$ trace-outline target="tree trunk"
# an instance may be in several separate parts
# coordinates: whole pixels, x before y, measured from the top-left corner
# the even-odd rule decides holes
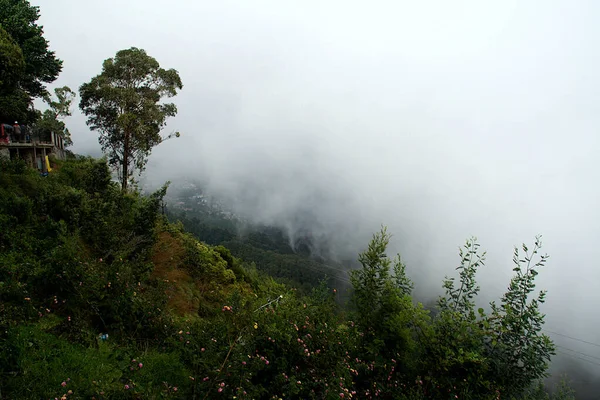
[[[125,131],[124,145],[123,150],[123,159],[121,185],[122,183],[122,192],[126,192],[128,184],[128,167],[130,148],[130,144],[129,142],[130,136],[129,132]]]

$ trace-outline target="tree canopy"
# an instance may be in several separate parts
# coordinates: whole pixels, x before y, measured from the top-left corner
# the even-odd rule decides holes
[[[101,73],[80,87],[80,108],[88,118],[87,123],[92,129],[100,132],[99,141],[104,152],[108,154],[111,166],[118,167],[123,191],[127,189],[129,179],[133,176],[134,171],[142,172],[152,149],[167,138],[180,135],[177,133],[164,137],[160,134],[166,123],[167,118],[177,114],[176,104],[160,102],[163,97],[174,97],[183,86],[177,70],[172,69],[166,70],[161,68],[157,60],[147,54],[145,50],[133,47],[116,53],[115,57],[104,61]]]
[[[22,50],[9,33],[0,26],[0,121],[5,122],[12,122],[15,120],[26,120],[29,115],[28,110],[30,103],[30,97],[19,87],[19,83],[25,72],[25,61]]]
[[[0,90],[13,89],[15,88],[24,71],[25,63],[22,50],[7,31],[0,26]]]
[[[65,146],[69,146],[73,144],[70,132],[64,122],[64,118],[71,115],[71,105],[73,100],[76,95],[69,87],[66,86],[54,89],[56,100],[49,95],[44,96],[44,101],[48,104],[49,108],[42,113],[34,125],[34,131],[38,136],[47,136],[54,132],[63,138]]]
[[[56,57],[55,52],[49,49],[49,42],[44,36],[43,26],[38,25],[37,22],[40,16],[39,7],[33,6],[26,0],[0,0],[0,25],[12,38],[21,49],[25,61],[24,74],[20,80],[20,86],[32,98],[43,96],[46,92],[45,84],[55,81],[62,69],[62,61]]]

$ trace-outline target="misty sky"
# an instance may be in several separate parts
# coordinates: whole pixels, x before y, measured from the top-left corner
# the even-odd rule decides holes
[[[401,252],[422,294],[438,289],[445,274],[452,274],[458,258],[457,247],[474,234],[488,253],[488,264],[479,276],[482,288],[492,299],[509,284],[513,244],[532,243],[536,233],[544,234],[544,249],[551,257],[538,282],[550,292],[545,308],[549,329],[599,344],[600,259],[600,168],[598,164],[600,113],[600,1],[364,1],[278,1],[38,0],[46,35],[65,68],[56,85],[79,86],[101,71],[101,61],[130,46],[142,47],[165,67],[179,70],[185,87],[175,100],[180,114],[169,122],[167,131],[180,130],[183,137],[163,143],[151,156],[148,177],[159,182],[185,177],[209,180],[210,191],[235,198],[238,209],[259,221],[285,226],[291,234],[308,226],[318,235],[330,237],[342,252],[358,252],[382,222],[394,233],[393,250]],[[89,131],[78,111],[67,121],[78,153],[99,155],[97,135]],[[581,343],[565,341],[564,346],[599,355]],[[600,366],[588,365],[593,371],[600,372]]]

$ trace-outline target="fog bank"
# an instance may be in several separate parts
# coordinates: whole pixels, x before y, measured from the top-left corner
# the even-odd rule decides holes
[[[404,2],[366,2],[184,1],[97,1],[39,0],[45,32],[66,67],[57,84],[75,88],[100,72],[102,60],[131,45],[145,49],[165,67],[179,69],[185,87],[176,100],[180,111],[167,128],[180,130],[183,137],[163,143],[152,154],[146,177],[156,183],[187,178],[207,181],[207,191],[232,200],[235,209],[256,221],[283,227],[291,236],[307,230],[332,242],[333,253],[342,257],[359,252],[382,223],[394,234],[391,251],[402,253],[420,294],[439,292],[444,275],[451,274],[458,261],[457,247],[474,234],[488,253],[488,265],[480,272],[483,300],[495,299],[509,283],[513,245],[533,242],[535,234],[543,234],[544,250],[550,254],[548,266],[539,276],[539,286],[550,290],[544,310],[550,330],[600,344],[596,307],[600,300],[597,240],[600,236],[600,170],[596,153],[600,146],[600,58],[598,50],[600,3],[592,1]],[[88,131],[82,116],[78,112],[68,121],[77,153],[98,154],[97,135]],[[567,347],[599,356],[600,348],[552,335]],[[586,362],[589,373],[597,377],[600,366]]]

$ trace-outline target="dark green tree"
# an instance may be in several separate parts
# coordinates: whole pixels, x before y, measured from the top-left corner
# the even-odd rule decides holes
[[[0,90],[16,89],[24,71],[25,63],[24,57],[21,49],[8,32],[0,26]]]
[[[160,67],[159,63],[142,49],[132,48],[117,52],[115,57],[104,61],[101,73],[80,87],[80,108],[88,118],[87,123],[92,129],[100,132],[99,141],[104,152],[108,154],[111,166],[118,167],[123,192],[127,190],[128,182],[136,169],[142,173],[152,148],[169,138],[179,136],[178,132],[163,137],[160,133],[166,123],[167,118],[176,115],[177,109],[174,103],[159,103],[163,97],[174,97],[183,86],[177,70],[172,69],[166,70]]]
[[[33,6],[26,0],[0,0],[0,26],[6,30],[22,51],[25,63],[24,73],[20,80],[20,87],[32,98],[45,96],[46,92],[45,84],[55,81],[62,69],[62,60],[58,59],[53,51],[49,50],[49,42],[44,37],[43,27],[37,24],[40,15],[39,7]]]
[[[398,254],[394,260],[385,255],[390,237],[385,226],[373,236],[367,249],[359,255],[359,262],[363,267],[350,272],[350,277],[354,290],[352,300],[356,310],[356,318],[361,334],[361,346],[364,350],[360,356],[381,366],[390,363],[392,358],[401,361],[395,373],[407,374],[414,368],[411,358],[415,344],[415,327],[427,318],[421,307],[412,304],[411,293],[414,284],[406,275],[404,266]],[[370,370],[368,379],[380,379],[381,369]]]
[[[25,73],[25,61],[22,50],[7,31],[0,26],[0,122],[6,122],[11,123],[17,120],[25,121],[30,113],[28,113],[28,108],[30,104],[30,98],[25,91],[20,88],[19,84]]]
[[[363,326],[368,329],[372,329],[377,325],[376,317],[381,307],[381,302],[386,284],[390,279],[390,270],[391,262],[385,253],[391,236],[387,233],[387,228],[382,228],[382,230],[374,235],[366,250],[359,255],[359,261],[363,268],[361,268],[350,272],[350,278],[354,289],[353,302],[357,310],[360,321]]]
[[[485,345],[485,331],[477,316],[483,316],[484,309],[475,310],[476,305],[475,301],[480,289],[476,281],[476,274],[479,268],[485,264],[485,252],[481,253],[476,238],[469,238],[459,250],[460,263],[455,269],[458,273],[458,277],[446,277],[443,283],[445,294],[438,299],[438,313],[426,335],[426,339],[422,343],[424,352],[420,360],[432,398],[440,398],[449,392],[455,393],[461,398],[466,398],[466,393],[470,393],[477,398],[484,398],[495,391],[494,379],[488,379]]]
[[[531,385],[534,381],[545,377],[551,356],[555,354],[555,346],[549,337],[541,332],[544,322],[545,315],[539,311],[540,305],[545,302],[546,291],[540,291],[535,295],[535,280],[540,268],[544,267],[549,256],[542,255],[535,261],[542,246],[540,236],[537,236],[532,250],[523,243],[522,248],[522,253],[515,247],[513,260],[515,276],[511,279],[508,289],[501,299],[500,305],[491,302],[492,312],[490,318],[490,323],[493,329],[490,357],[493,361],[494,373],[509,393],[514,394],[519,393]]]

